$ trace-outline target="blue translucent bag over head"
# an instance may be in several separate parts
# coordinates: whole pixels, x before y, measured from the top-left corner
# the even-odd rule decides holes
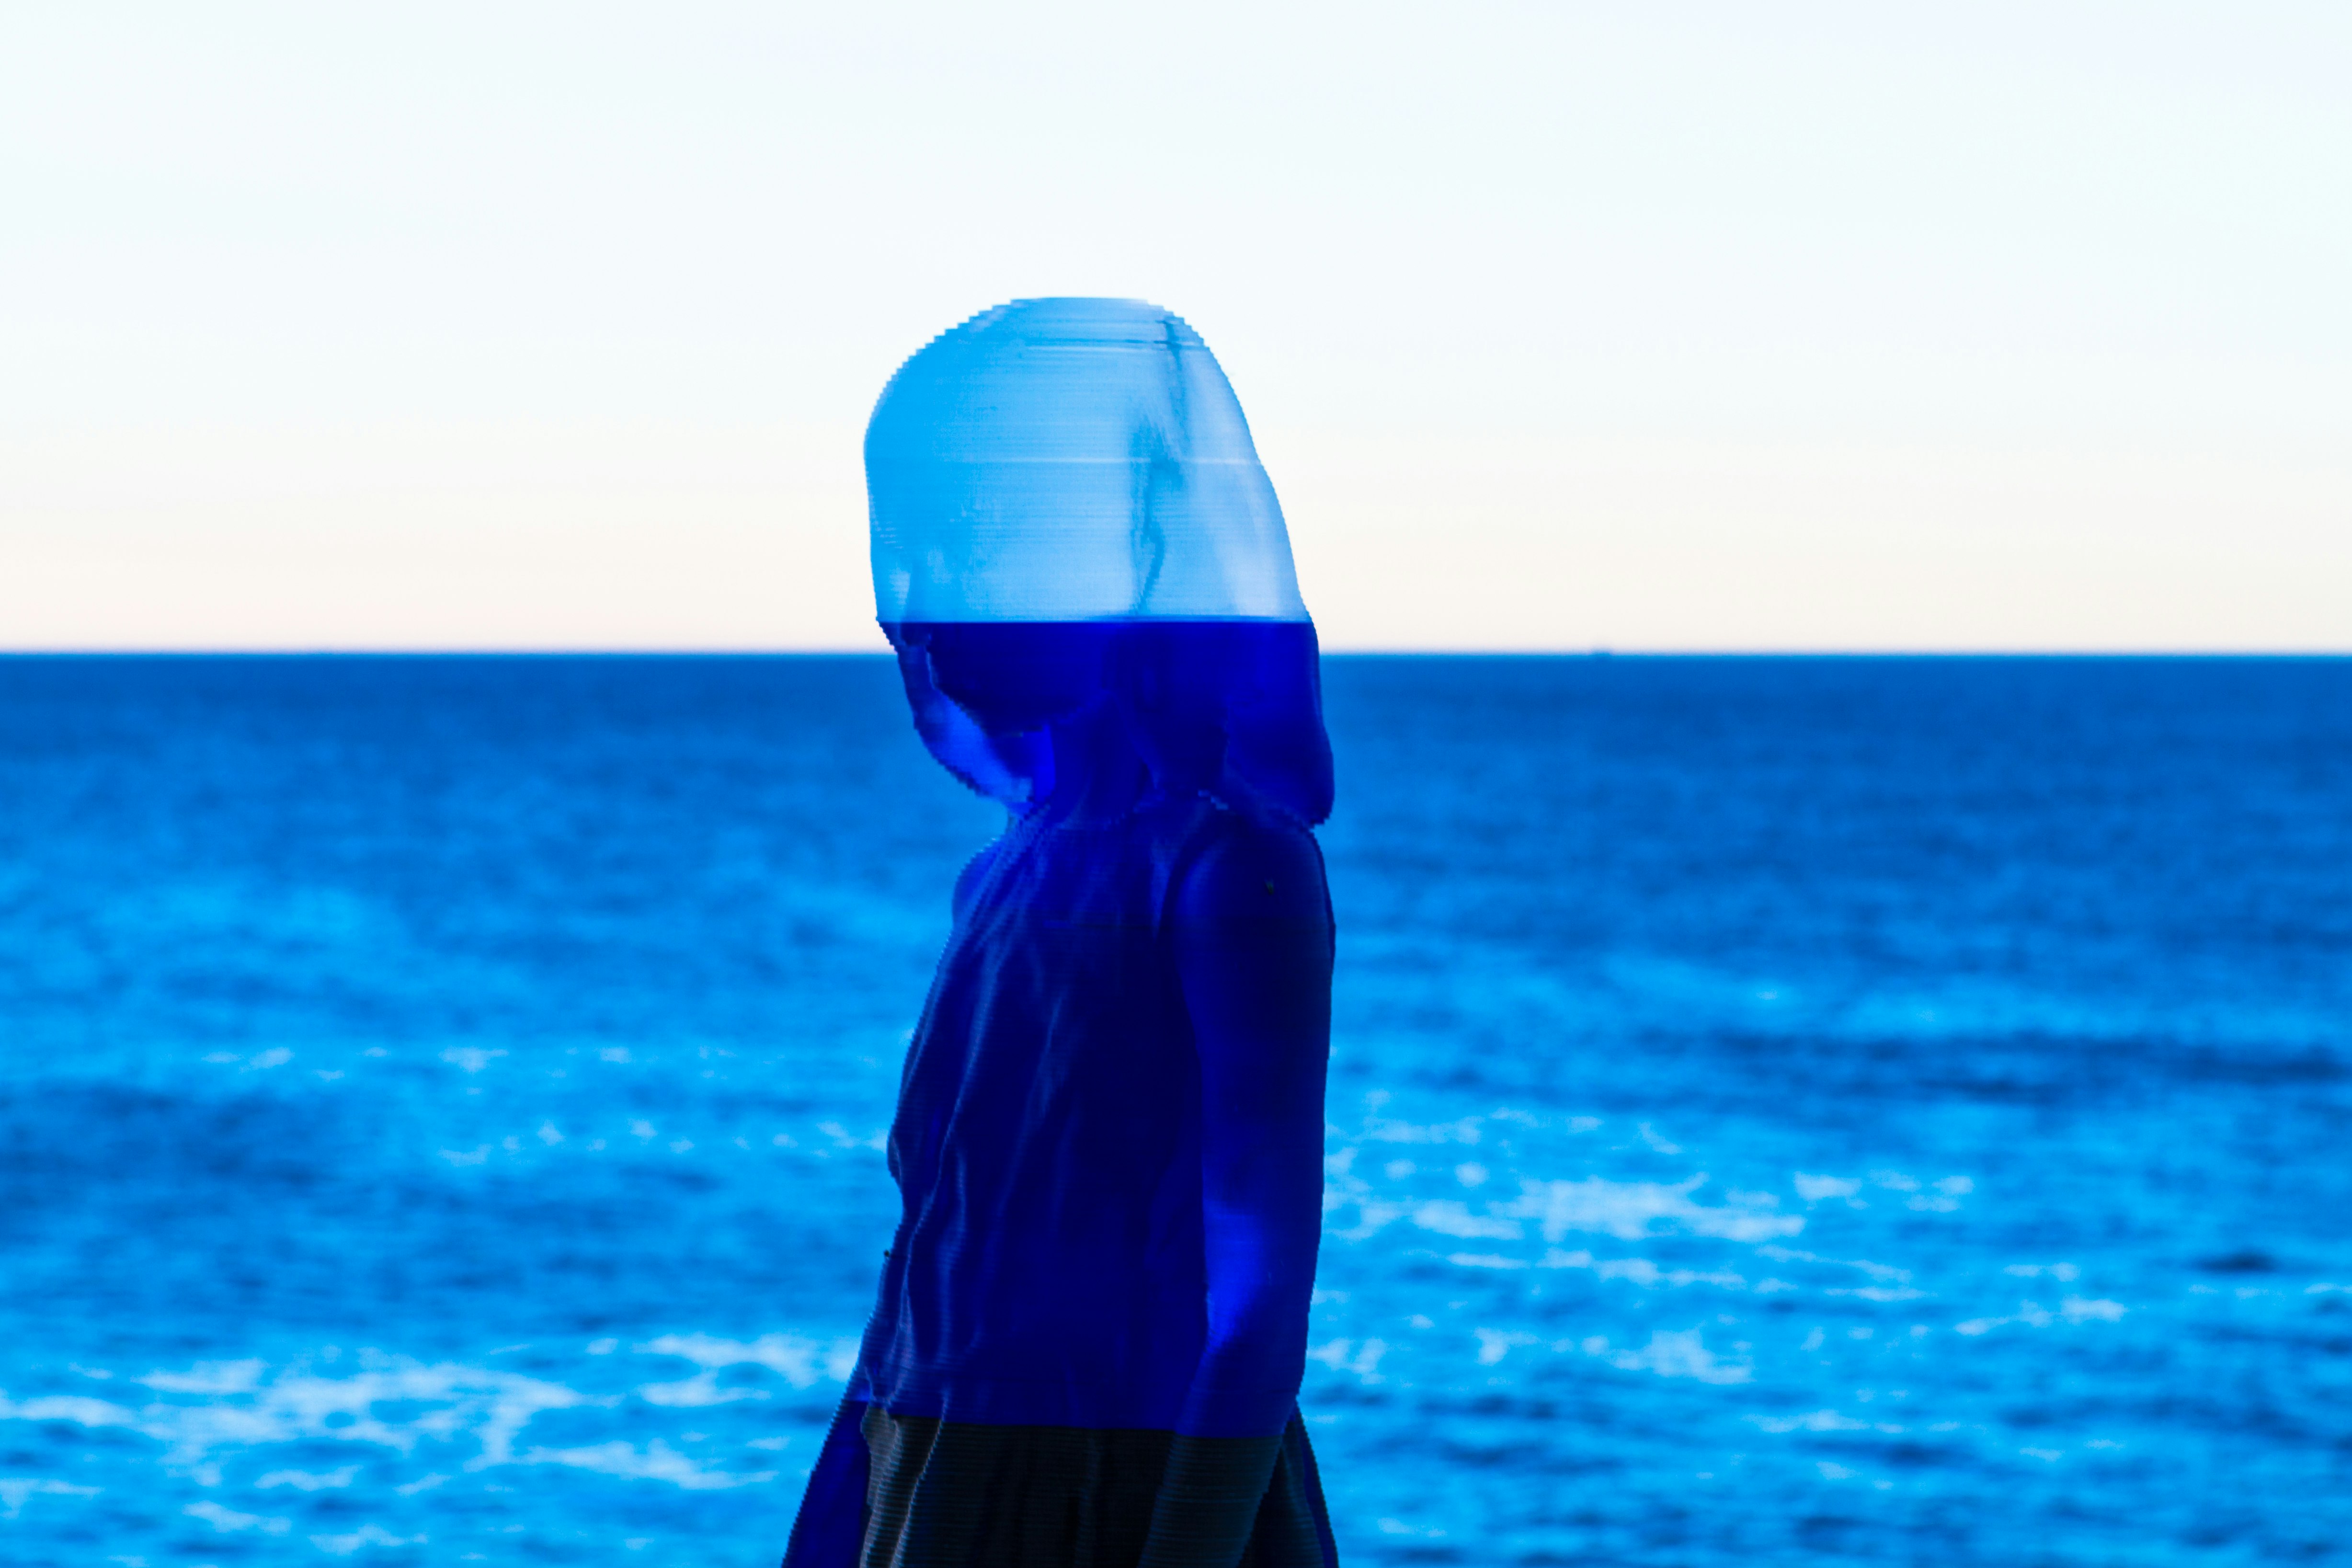
[[[1298,590],[1281,511],[1230,384],[1199,335],[1170,311],[1136,300],[1051,298],[998,306],[942,334],[908,361],[887,384],[868,426],[866,447],[877,616],[897,648],[919,730],[937,757],[967,782],[1019,810],[1052,788],[1050,720],[1105,697],[1123,702],[1163,792],[1198,790],[1318,823],[1330,810],[1331,764],[1320,717],[1314,634]]]

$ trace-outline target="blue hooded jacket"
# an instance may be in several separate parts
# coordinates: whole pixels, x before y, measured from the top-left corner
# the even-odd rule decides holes
[[[944,334],[910,359],[886,387],[866,437],[876,595],[924,742],[957,776],[1009,806],[1008,828],[958,879],[951,934],[908,1054],[887,1149],[904,1205],[845,1407],[814,1473],[787,1568],[854,1562],[866,1489],[859,1410],[990,1426],[1161,1431],[1202,1439],[1276,1437],[1295,1416],[1318,1233],[1332,925],[1314,826],[1332,803],[1313,629],[1299,597],[1282,517],[1229,385],[1198,335],[1169,312],[1131,300],[1045,300],[1000,306]]]

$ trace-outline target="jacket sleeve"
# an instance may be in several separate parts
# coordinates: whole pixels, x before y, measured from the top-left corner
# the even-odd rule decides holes
[[[817,1457],[782,1559],[782,1568],[855,1568],[863,1548],[867,1511],[868,1453],[861,1425],[867,1405],[854,1394],[842,1402]]]
[[[1171,894],[1172,929],[1178,973],[1196,1038],[1201,1079],[1208,1341],[1179,1428],[1180,1436],[1204,1438],[1277,1438],[1294,1410],[1303,1366],[1321,1215],[1324,1096],[1328,1050],[1333,931],[1321,855],[1304,828],[1264,825],[1234,815],[1185,869]]]

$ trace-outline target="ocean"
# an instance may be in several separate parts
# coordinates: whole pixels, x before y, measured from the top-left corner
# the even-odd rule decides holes
[[[1324,1246],[1303,1406],[1349,1564],[2210,1564],[2352,1562],[2352,660],[1361,658],[1325,660],[1340,805],[1323,834],[1340,930]],[[895,1213],[879,1144],[959,867],[1001,820],[922,752],[886,658],[0,658],[0,1560],[11,1564],[773,1563],[848,1363]]]

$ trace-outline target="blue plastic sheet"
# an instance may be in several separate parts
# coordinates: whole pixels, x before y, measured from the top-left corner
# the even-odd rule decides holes
[[[903,622],[1088,621],[1108,618],[1306,620],[1280,509],[1231,386],[1199,335],[1171,312],[1132,300],[1054,299],[1013,302],[982,313],[940,336],[907,362],[887,385],[870,422],[865,446],[877,616],[887,626]]]

